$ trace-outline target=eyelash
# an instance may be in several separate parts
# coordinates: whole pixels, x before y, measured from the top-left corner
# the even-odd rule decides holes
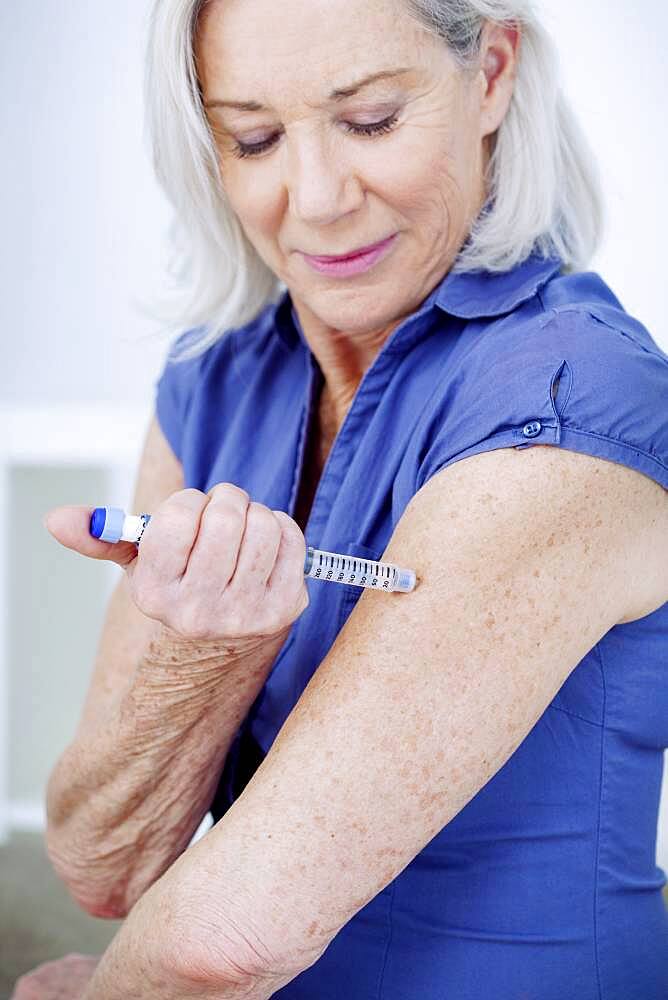
[[[359,125],[351,123],[344,123],[348,132],[357,135],[372,136],[390,132],[398,120],[398,113],[395,113],[379,122]],[[242,158],[257,156],[275,144],[275,135],[259,143],[251,144],[235,143],[234,153],[237,157]]]

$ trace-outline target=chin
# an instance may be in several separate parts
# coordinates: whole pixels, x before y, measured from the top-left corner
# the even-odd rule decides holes
[[[312,313],[319,318],[322,323],[334,329],[344,330],[346,334],[367,333],[394,322],[393,317],[398,310],[392,308],[391,295],[384,296],[381,289],[346,289],[342,287],[331,292],[321,295],[315,294],[303,300]]]

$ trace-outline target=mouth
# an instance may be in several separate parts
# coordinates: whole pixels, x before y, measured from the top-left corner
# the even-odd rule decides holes
[[[328,263],[347,260],[370,253],[382,247],[392,239],[395,234],[369,245],[364,246],[340,255],[330,255],[308,254],[304,252],[304,256],[311,260],[324,263]]]
[[[343,255],[310,255],[303,252],[302,256],[310,267],[321,273],[342,277],[352,276],[370,269],[388,253],[398,234],[394,233],[389,237],[374,244],[362,247]]]

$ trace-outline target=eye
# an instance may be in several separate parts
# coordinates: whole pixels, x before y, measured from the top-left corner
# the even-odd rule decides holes
[[[352,134],[370,136],[381,134],[391,131],[398,121],[398,113],[393,113],[392,115],[378,122],[363,124],[344,122],[345,130]],[[236,156],[240,158],[256,156],[270,148],[275,144],[277,133],[262,142],[253,144],[236,143],[233,151]]]

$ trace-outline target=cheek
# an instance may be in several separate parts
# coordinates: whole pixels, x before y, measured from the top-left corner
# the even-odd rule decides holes
[[[423,144],[421,148],[416,148],[413,155],[402,155],[392,159],[391,178],[386,172],[388,199],[408,218],[415,222],[425,234],[430,236],[440,230],[444,236],[451,224],[459,221],[465,212],[468,195],[465,185],[466,172],[464,164],[445,144],[435,145],[428,148]]]
[[[258,170],[242,161],[239,165],[229,164],[221,167],[221,176],[224,190],[231,206],[245,230],[259,235],[270,232],[278,222],[281,212],[281,186],[272,169]]]
[[[420,115],[415,115],[404,125],[399,143],[391,158],[397,176],[401,176],[407,191],[424,196],[425,192],[442,189],[446,192],[461,189],[472,172],[472,162],[469,130],[456,121],[453,125],[448,123],[447,114],[431,111]]]

